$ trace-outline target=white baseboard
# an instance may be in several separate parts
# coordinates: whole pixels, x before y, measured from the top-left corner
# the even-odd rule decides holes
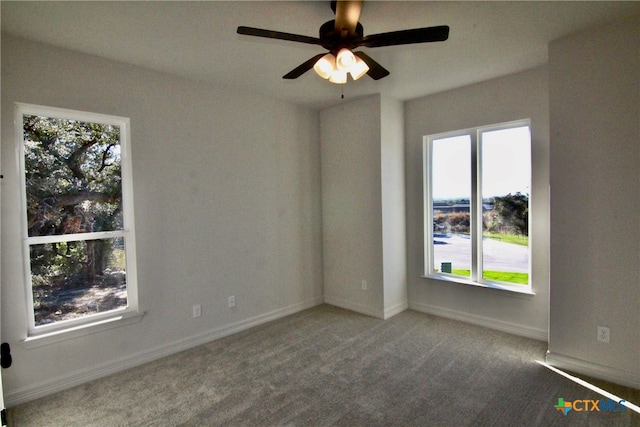
[[[11,407],[59,392],[69,388],[119,372],[216,340],[267,322],[281,318],[323,303],[323,297],[316,297],[302,302],[278,309],[197,335],[166,344],[102,364],[68,374],[48,379],[29,386],[7,392],[4,397],[6,407]]]
[[[635,373],[621,370],[578,359],[553,352],[547,352],[546,362],[550,365],[559,369],[596,378],[637,389],[640,389],[640,373]]]
[[[385,308],[384,313],[384,319],[388,319],[408,309],[409,305],[407,300],[406,300],[387,308]]]
[[[378,311],[369,307],[352,301],[339,298],[328,295],[324,295],[324,301],[325,303],[359,313],[374,317],[384,319],[384,314],[382,311]]]
[[[324,301],[325,303],[356,312],[378,318],[385,319],[385,320],[408,309],[409,305],[407,300],[401,302],[385,309],[381,312],[364,305],[351,301],[329,296],[325,296]]]
[[[548,334],[547,330],[532,327],[525,325],[516,324],[495,319],[483,316],[476,315],[422,303],[410,302],[408,308],[421,312],[477,325],[509,333],[516,335],[543,341],[548,343]]]

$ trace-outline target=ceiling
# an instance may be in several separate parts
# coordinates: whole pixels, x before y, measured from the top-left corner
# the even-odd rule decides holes
[[[450,38],[445,42],[362,49],[391,72],[390,76],[375,82],[367,76],[345,85],[336,85],[320,78],[312,70],[295,80],[283,80],[281,76],[323,50],[319,46],[237,35],[236,27],[242,25],[318,37],[318,30],[321,24],[334,18],[328,1],[208,1],[182,2],[154,1],[26,2],[1,1],[2,31],[9,34],[201,81],[259,93],[316,109],[341,103],[341,94],[350,99],[376,93],[403,100],[431,94],[539,66],[547,61],[547,46],[550,41],[570,33],[640,13],[640,1],[578,2],[574,1],[508,2],[466,1],[461,2],[403,1],[365,1],[360,18],[365,35],[397,30],[440,25],[450,25]]]

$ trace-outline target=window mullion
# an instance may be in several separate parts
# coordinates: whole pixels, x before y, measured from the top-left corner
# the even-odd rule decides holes
[[[470,132],[471,144],[471,180],[470,221],[471,255],[471,280],[476,283],[482,280],[482,223],[480,217],[482,211],[481,206],[481,194],[480,190],[481,172],[479,167],[481,160],[481,153],[479,149],[479,143],[478,132]]]
[[[125,237],[127,233],[122,230],[116,230],[114,231],[98,232],[63,234],[43,236],[34,236],[26,238],[30,246],[31,245],[64,242],[76,241],[93,240],[114,238],[121,237]]]

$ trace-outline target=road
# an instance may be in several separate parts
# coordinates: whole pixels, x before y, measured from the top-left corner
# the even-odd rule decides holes
[[[505,271],[516,272],[529,272],[529,251],[528,247],[514,244],[506,243],[491,239],[484,239],[483,244],[483,262],[485,270]],[[452,262],[452,269],[470,269],[471,257],[471,241],[469,237],[460,235],[452,235],[451,237],[445,238],[435,238],[434,241],[439,243],[434,244],[434,266],[438,271],[442,262]]]

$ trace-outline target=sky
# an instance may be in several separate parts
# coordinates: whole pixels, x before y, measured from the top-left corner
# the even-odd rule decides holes
[[[486,132],[482,132],[481,137],[483,198],[517,193],[530,194],[531,161],[530,156],[530,132],[528,126]],[[471,166],[471,138],[467,135],[439,139],[433,140],[432,171],[432,194],[434,199],[470,198]]]

